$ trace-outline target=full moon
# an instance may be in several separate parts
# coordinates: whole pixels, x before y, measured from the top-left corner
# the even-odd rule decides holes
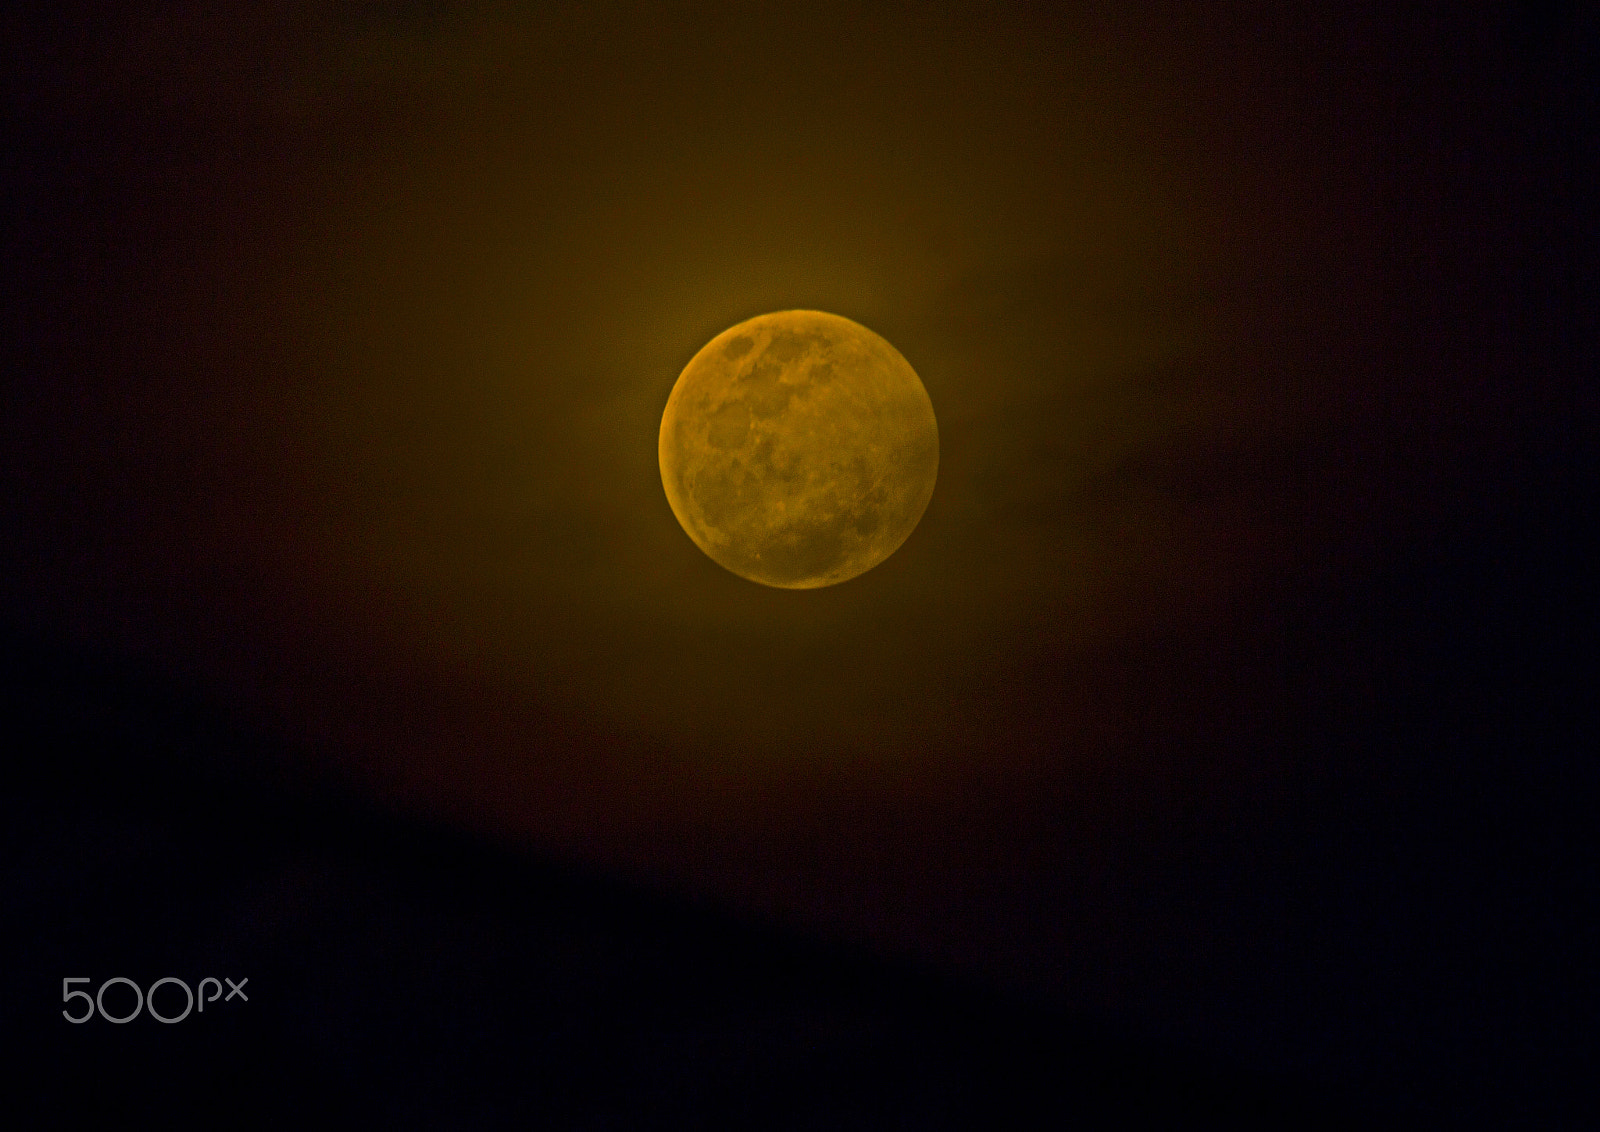
[[[912,367],[888,341],[849,319],[820,311],[794,310],[760,315],[725,330],[701,349],[682,371],[668,399],[659,434],[659,467],[670,506],[689,537],[714,561],[741,577],[773,587],[803,589],[827,586],[855,577],[883,561],[903,543],[920,520],[934,490],[939,454],[937,423],[926,391]]]

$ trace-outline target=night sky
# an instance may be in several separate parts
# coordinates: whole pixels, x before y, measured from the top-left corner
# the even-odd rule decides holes
[[[172,1104],[159,1082],[205,1080],[184,1104],[453,1126],[967,1127],[1019,1098],[1109,1126],[1153,1103],[1164,1120],[1583,1124],[1595,1018],[1592,697],[1595,353],[1593,18],[1574,5],[1326,5],[791,5],[372,3],[250,6],[29,4],[0,18],[4,161],[0,174],[0,625],[5,635],[6,1019],[58,1116],[98,1073],[133,1107]],[[659,419],[678,372],[712,336],[757,313],[830,310],[884,335],[921,375],[940,423],[940,478],[921,525],[887,562],[834,588],[777,591],[724,572],[676,524],[656,467]],[[172,1025],[63,1022],[61,978],[253,976],[250,1007]]]

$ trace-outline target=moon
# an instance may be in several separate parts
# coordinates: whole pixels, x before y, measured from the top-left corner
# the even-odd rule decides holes
[[[790,310],[761,315],[728,328],[704,346],[683,369],[668,399],[658,436],[660,469],[668,502],[687,534],[712,560],[741,577],[776,588],[811,589],[843,582],[873,568],[897,550],[917,525],[934,491],[939,455],[938,428],[930,399],[916,372],[889,342],[855,321],[822,311]]]

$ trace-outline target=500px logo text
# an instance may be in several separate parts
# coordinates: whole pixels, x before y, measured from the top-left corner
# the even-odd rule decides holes
[[[211,976],[201,979],[197,994],[181,979],[169,976],[158,980],[150,986],[148,994],[131,979],[119,976],[105,980],[93,996],[86,989],[73,989],[73,984],[93,982],[89,977],[63,978],[63,1002],[74,1004],[62,1011],[63,1018],[74,1024],[86,1023],[96,1016],[115,1024],[128,1023],[145,1010],[159,1022],[170,1024],[184,1020],[193,1011],[203,1012],[207,1004],[216,1002],[220,998],[225,1003],[237,998],[249,1002],[243,989],[250,979],[233,980],[225,977],[221,982]],[[121,1014],[107,1012],[106,991],[119,985],[130,987],[135,998],[132,1010]],[[157,1010],[155,992],[168,984],[174,988],[163,996],[170,1011],[176,1004],[172,997],[181,989],[186,1001],[181,1013],[164,1014]],[[112,1010],[119,1010],[126,1002],[126,992],[114,992]],[[222,997],[222,982],[228,985],[227,997]],[[213,992],[206,997],[208,985]],[[84,999],[82,1004],[74,1003],[79,998]],[[72,1013],[75,1006],[80,1013]]]

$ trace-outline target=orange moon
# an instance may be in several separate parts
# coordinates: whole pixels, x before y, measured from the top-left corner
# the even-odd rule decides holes
[[[836,584],[865,572],[895,552],[916,527],[933,493],[939,458],[938,429],[930,399],[914,369],[887,340],[849,319],[820,311],[792,310],[761,315],[727,329],[702,348],[683,370],[668,399],[659,434],[659,467],[669,504],[689,537],[714,561],[741,577],[773,587],[807,589]]]

